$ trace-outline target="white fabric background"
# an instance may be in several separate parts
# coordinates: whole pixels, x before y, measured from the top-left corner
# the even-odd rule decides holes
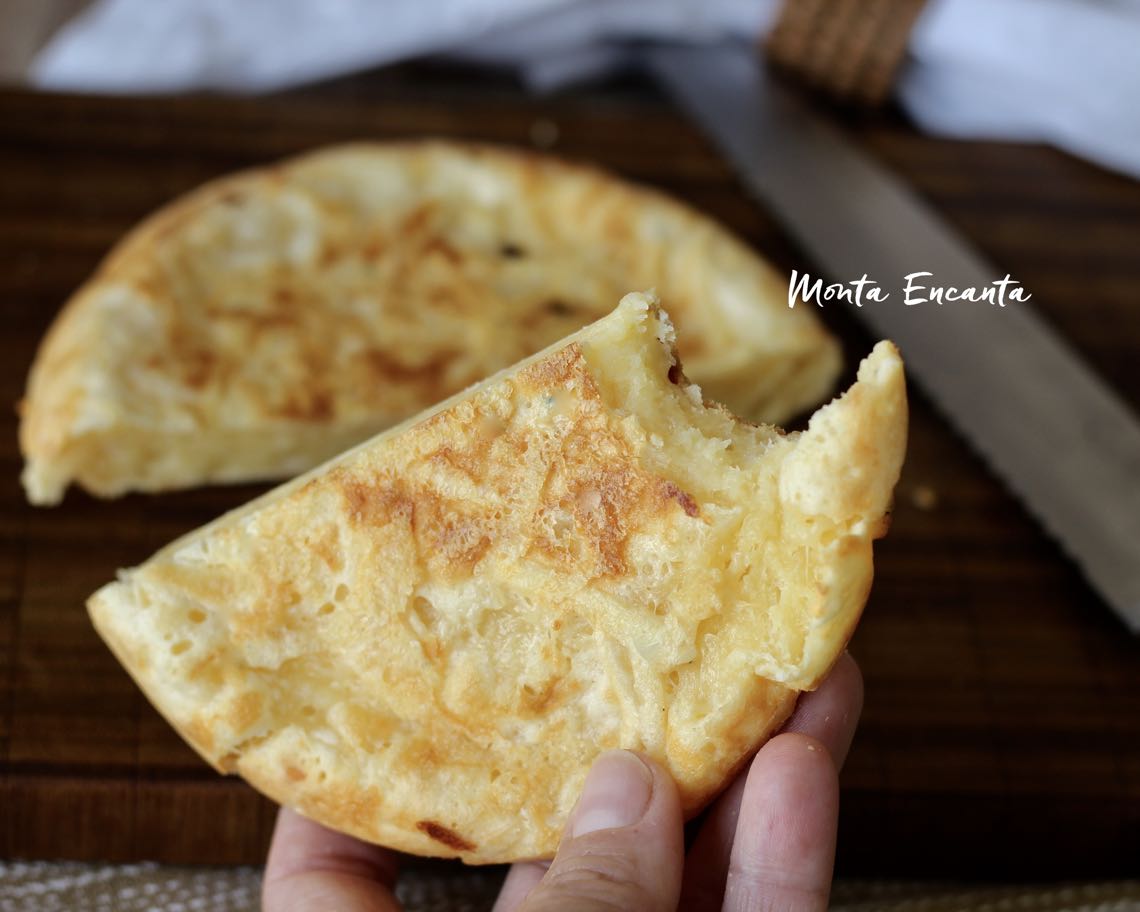
[[[701,41],[733,36],[755,40],[770,26],[778,0],[319,0],[100,0],[48,43],[32,66],[33,83],[46,88],[123,93],[164,92],[203,88],[250,92],[271,90],[422,54],[447,52],[514,65],[537,89],[554,86],[622,64],[622,41],[655,38]],[[943,136],[1043,141],[1140,178],[1140,0],[930,0],[914,30],[909,57],[898,86],[898,98],[921,128]]]

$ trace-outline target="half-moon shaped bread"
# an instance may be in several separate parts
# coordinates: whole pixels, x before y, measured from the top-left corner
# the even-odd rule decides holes
[[[160,711],[210,763],[326,825],[396,849],[481,863],[550,856],[591,763],[600,752],[618,746],[645,751],[672,771],[688,814],[698,812],[790,711],[798,690],[813,687],[841,653],[865,604],[872,578],[872,540],[880,536],[904,452],[907,415],[902,365],[891,343],[877,344],[847,394],[818,411],[801,435],[739,421],[685,379],[672,348],[673,328],[650,296],[629,295],[612,316],[172,544],[89,599],[89,610],[99,632]]]
[[[212,183],[161,210],[129,235],[67,305],[44,341],[30,375],[21,428],[25,489],[34,503],[57,503],[72,480],[99,496],[295,475],[604,316],[630,287],[656,287],[682,333],[682,354],[693,377],[713,396],[745,416],[777,422],[816,404],[831,391],[839,366],[838,348],[806,308],[788,309],[786,283],[748,248],[713,221],[658,193],[630,185],[598,171],[530,154],[473,146],[429,142],[339,147]]]

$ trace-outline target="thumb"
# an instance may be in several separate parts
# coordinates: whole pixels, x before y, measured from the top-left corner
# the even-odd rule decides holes
[[[548,871],[517,912],[612,912],[616,910],[637,910],[641,912],[675,912],[679,899],[683,860],[683,822],[677,790],[669,774],[657,764],[628,751],[611,751],[600,756],[588,774],[582,795],[571,816],[559,850]]]

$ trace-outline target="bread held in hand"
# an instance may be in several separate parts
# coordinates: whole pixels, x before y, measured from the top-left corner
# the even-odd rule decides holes
[[[789,434],[736,419],[686,379],[675,356],[673,327],[652,296],[634,294],[613,313],[579,333],[172,544],[91,597],[88,608],[99,632],[160,711],[211,764],[330,827],[404,851],[481,863],[551,856],[592,761],[608,748],[639,749],[662,763],[676,779],[687,814],[697,813],[788,715],[799,690],[812,688],[841,654],[869,594],[873,540],[881,535],[904,453],[907,415],[902,364],[891,343],[877,344],[848,393],[818,411],[804,433]]]

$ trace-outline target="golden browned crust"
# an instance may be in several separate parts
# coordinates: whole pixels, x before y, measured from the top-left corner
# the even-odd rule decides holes
[[[609,747],[637,748],[664,763],[676,780],[687,815],[697,813],[791,710],[797,689],[813,686],[839,654],[868,594],[872,550],[902,458],[906,409],[900,361],[889,342],[875,348],[851,391],[818,413],[802,436],[747,424],[703,399],[676,368],[671,327],[650,297],[629,295],[616,312],[558,345],[173,544],[89,600],[94,625],[154,703],[204,757],[222,771],[237,771],[266,794],[330,826],[397,849],[482,863],[550,856],[592,760]]]
[[[682,353],[694,378],[709,394],[747,416],[779,421],[826,396],[838,369],[837,347],[805,309],[788,310],[785,283],[743,244],[710,220],[652,190],[635,187],[593,169],[525,153],[449,142],[343,146],[213,182],[159,211],[127,236],[65,308],[45,339],[30,375],[20,434],[28,496],[36,503],[56,503],[71,480],[100,495],[296,474],[598,318],[629,288],[656,286],[684,334]]]

